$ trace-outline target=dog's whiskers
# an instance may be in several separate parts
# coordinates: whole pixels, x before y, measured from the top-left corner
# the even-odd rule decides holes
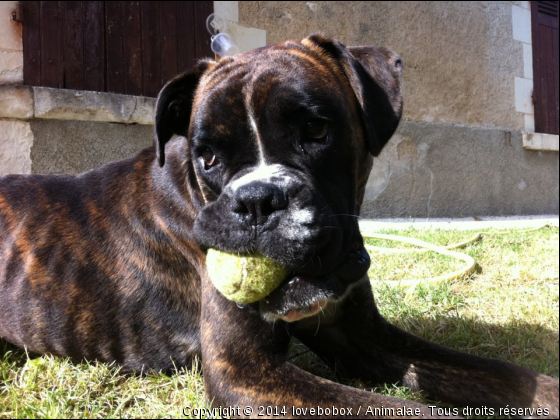
[[[321,317],[319,314],[317,317],[317,328],[314,334],[314,337],[317,336],[320,326],[320,321]],[[323,309],[324,308],[320,307],[320,310],[323,315],[324,315]]]
[[[346,214],[333,214],[331,215],[327,215],[327,217],[337,217],[341,216],[346,217],[353,217],[357,219],[359,219],[362,217],[358,215]]]

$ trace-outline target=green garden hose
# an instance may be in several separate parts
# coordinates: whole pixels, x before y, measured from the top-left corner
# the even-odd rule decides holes
[[[462,248],[477,241],[483,236],[479,232],[475,236],[465,241],[443,247],[432,244],[418,239],[396,235],[380,234],[374,234],[362,235],[366,238],[370,238],[397,241],[414,245],[421,248],[386,248],[374,246],[366,244],[365,249],[371,254],[372,252],[393,253],[427,252],[431,251],[457,259],[461,260],[465,262],[465,266],[458,270],[438,276],[424,279],[408,279],[389,281],[383,283],[395,286],[401,286],[408,287],[407,298],[411,294],[415,287],[420,284],[436,283],[438,282],[454,280],[470,274],[476,269],[476,261],[470,256],[466,254],[452,251],[452,249]],[[377,281],[372,280],[372,283]]]

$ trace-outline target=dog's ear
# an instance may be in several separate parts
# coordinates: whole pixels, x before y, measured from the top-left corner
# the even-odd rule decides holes
[[[201,61],[192,69],[176,77],[168,82],[162,89],[157,98],[155,109],[154,136],[154,142],[159,165],[163,168],[165,161],[165,145],[170,140],[173,135],[187,136],[194,96],[197,86],[202,75],[207,69],[215,64],[213,61],[208,60],[206,61]]]
[[[369,46],[346,47],[337,41],[320,34],[313,34],[302,42],[305,46],[309,41],[325,51],[341,65],[354,91],[359,104],[366,133],[369,150],[373,156],[377,156],[394,133],[402,116],[403,102],[401,87],[402,83],[402,61],[397,54],[385,48]]]

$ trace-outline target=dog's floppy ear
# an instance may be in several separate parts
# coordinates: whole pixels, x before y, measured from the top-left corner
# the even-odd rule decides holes
[[[377,156],[394,133],[402,116],[403,102],[401,87],[402,69],[402,63],[399,56],[386,48],[369,46],[346,47],[337,41],[320,34],[315,34],[302,41],[304,45],[311,42],[324,50],[340,64],[349,80],[361,108],[362,118],[366,133],[369,150],[373,156]]]
[[[163,168],[165,161],[165,145],[171,138],[175,134],[183,136],[187,136],[194,96],[197,87],[202,74],[215,63],[212,61],[209,60],[205,61],[201,61],[192,69],[176,77],[168,82],[162,89],[158,95],[155,108],[154,139],[158,163]]]

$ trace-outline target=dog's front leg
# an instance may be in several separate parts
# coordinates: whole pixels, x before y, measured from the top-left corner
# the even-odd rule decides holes
[[[558,418],[558,380],[522,367],[501,361],[467,354],[421,339],[390,324],[378,313],[368,280],[354,289],[350,296],[333,309],[325,311],[321,319],[293,326],[294,334],[330,364],[335,366],[343,375],[373,384],[399,384],[424,393],[431,399],[464,407],[479,408],[493,408],[496,415],[512,415],[512,409],[528,409],[519,417],[537,417],[548,412],[549,418]]]
[[[202,308],[201,331],[203,371],[207,398],[217,407],[232,407],[234,416],[247,417],[272,417],[281,418],[317,416],[320,412],[311,413],[310,409],[327,408],[344,409],[348,418],[381,417],[384,412],[378,411],[378,415],[372,415],[372,410],[391,409],[409,410],[399,412],[393,411],[393,417],[406,418],[434,418],[429,408],[416,403],[377,395],[322,379],[304,371],[285,360],[290,337],[286,327],[283,323],[271,324],[262,320],[257,310],[250,308],[239,309],[235,303],[227,300],[216,291],[208,279],[202,279]],[[274,416],[277,411],[280,415]]]

